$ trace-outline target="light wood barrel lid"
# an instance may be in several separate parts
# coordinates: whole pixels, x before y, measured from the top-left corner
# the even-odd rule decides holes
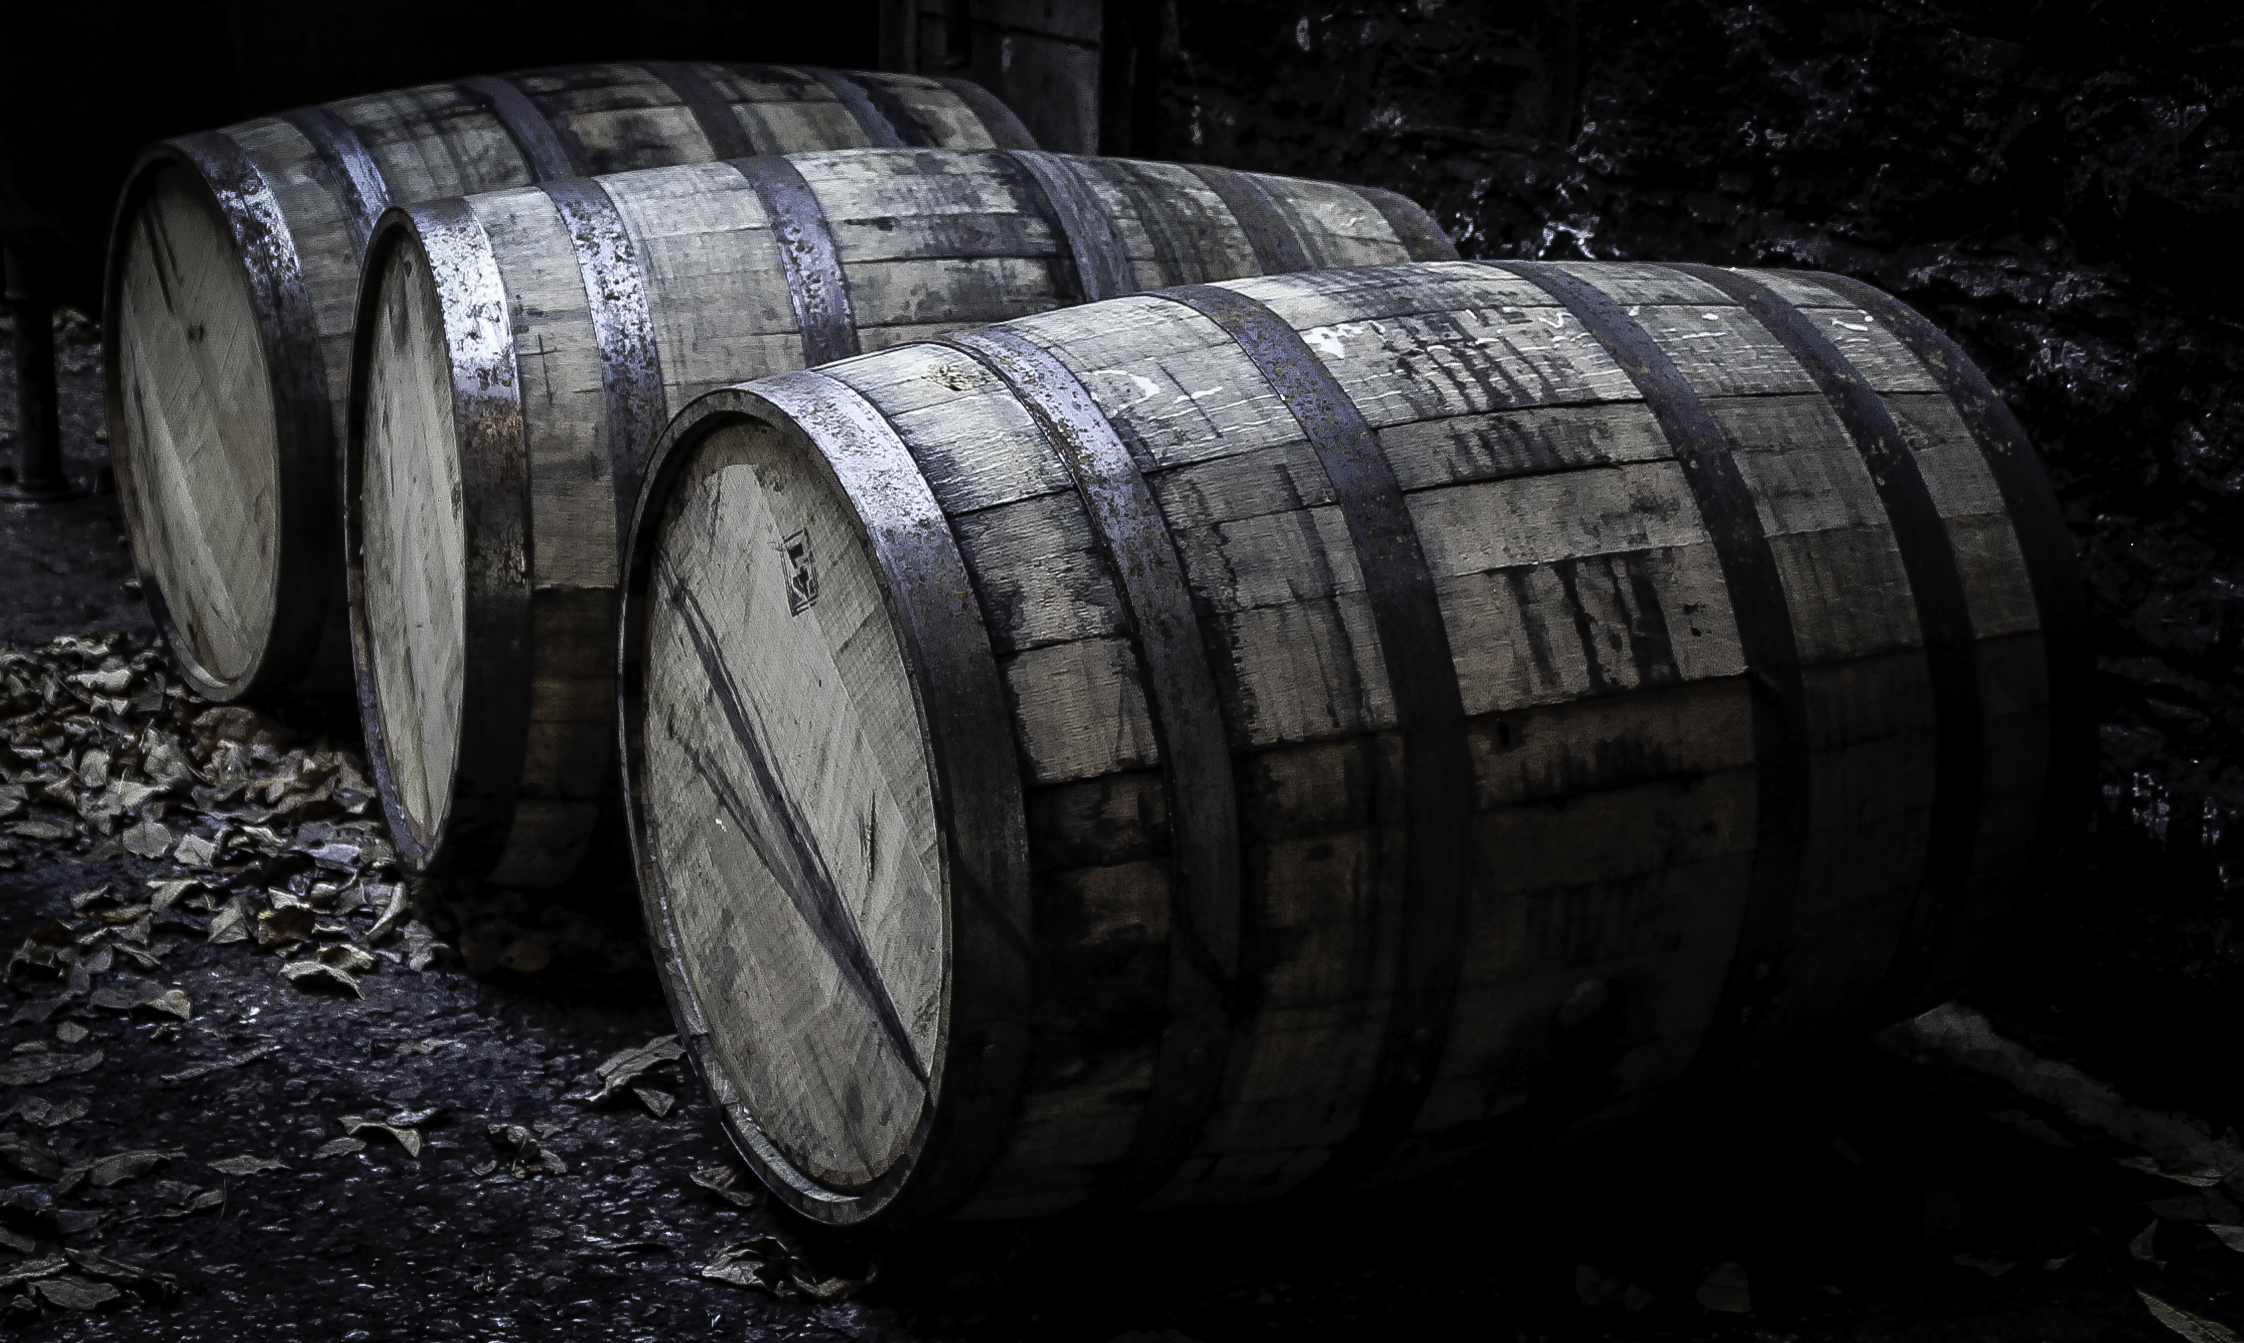
[[[216,203],[189,170],[172,163],[153,176],[137,209],[126,219],[119,305],[126,335],[119,351],[125,438],[141,449],[124,460],[119,485],[144,584],[163,601],[183,667],[201,686],[226,687],[254,672],[277,601],[279,486],[271,394],[253,296]]]
[[[449,811],[462,712],[465,568],[461,473],[446,335],[427,259],[411,249],[393,249],[384,260],[365,385],[367,431],[362,488],[361,577],[367,622],[390,636],[373,643],[369,675],[377,690],[379,729],[410,833],[424,846],[440,832]]]
[[[345,511],[346,574],[361,718],[384,809],[401,856],[416,871],[483,854],[502,844],[525,749],[521,715],[504,711],[509,692],[526,671],[530,593],[526,483],[519,382],[503,290],[482,225],[459,201],[443,201],[387,211],[375,229],[360,305],[369,318],[357,346],[346,484],[355,506]],[[473,630],[485,655],[472,666],[463,654]]]
[[[108,419],[122,508],[147,599],[189,682],[206,697],[223,700],[277,690],[276,667],[299,664],[316,638],[334,568],[331,550],[292,565],[333,505],[330,479],[306,445],[326,446],[323,417],[305,413],[304,398],[318,384],[319,370],[272,355],[311,338],[315,319],[298,283],[299,260],[268,182],[232,141],[214,132],[169,141],[146,154],[119,201],[106,283],[104,337]],[[312,629],[290,614],[311,611]]]
[[[661,510],[638,527],[621,660],[625,734],[641,766],[627,796],[656,953],[682,1031],[728,1125],[762,1173],[808,1215],[840,1223],[954,1204],[995,1151],[1025,1058],[1028,923],[1026,826],[997,672],[962,560],[933,496],[886,420],[847,387],[811,371],[765,380],[759,395],[713,393],[672,426],[655,488]]]
[[[657,711],[647,723],[643,806],[666,881],[717,895],[675,905],[669,933],[720,1058],[770,1141],[796,1169],[825,1186],[861,1190],[892,1166],[913,1134],[924,1106],[944,1024],[945,942],[943,859],[926,737],[882,578],[854,512],[805,445],[765,426],[737,423],[705,439],[661,523],[660,564],[649,593],[645,679]]]

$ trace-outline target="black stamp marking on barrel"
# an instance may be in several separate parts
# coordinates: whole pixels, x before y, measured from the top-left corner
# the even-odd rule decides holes
[[[820,592],[809,532],[804,528],[785,538],[777,547],[787,567],[786,584],[791,615],[799,615],[817,601]]]

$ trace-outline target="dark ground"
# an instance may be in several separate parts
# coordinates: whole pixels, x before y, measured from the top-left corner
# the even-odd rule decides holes
[[[161,972],[195,1001],[195,1020],[159,1041],[150,1018],[83,1007],[0,1031],[5,1046],[85,1022],[109,1062],[28,1092],[92,1097],[90,1114],[46,1135],[66,1155],[176,1146],[168,1179],[231,1188],[223,1211],[133,1221],[134,1182],[72,1200],[113,1215],[79,1239],[181,1276],[178,1305],[18,1322],[30,1337],[943,1338],[1225,1343],[1252,1338],[2167,1339],[2135,1289],[2233,1325],[2244,1322],[2244,1258],[2168,1208],[2146,1261],[2129,1252],[2155,1201],[2193,1191],[2115,1165],[2126,1150],[2081,1134],[2019,1135],[2021,1102],[1857,1046],[1817,1066],[1680,1102],[1626,1133],[1405,1195],[1087,1226],[945,1227],[865,1244],[818,1237],[761,1209],[737,1212],[687,1178],[725,1153],[710,1112],[689,1080],[668,1119],[564,1098],[601,1056],[669,1029],[648,979],[379,968],[362,1003],[298,992],[250,945],[205,947],[189,933]],[[2244,629],[2241,271],[2222,259],[2244,201],[2236,134],[2244,21],[2180,6],[1707,5],[1475,6],[1427,0],[1415,7],[1146,9],[1135,152],[1380,183],[1419,195],[1474,255],[1618,256],[1831,267],[1872,278],[1935,317],[1982,362],[2048,455],[2081,545],[2097,611],[2103,799],[2096,822],[1966,996],[2016,1036],[2112,1081],[2139,1103],[2186,1108],[2223,1128],[2244,1119],[2234,1047],[2244,996],[2235,860],[2244,841],[2244,704],[2231,687]],[[0,642],[108,627],[147,638],[109,496],[0,515]],[[699,1279],[717,1245],[776,1229],[842,1273],[880,1257],[881,1277],[858,1299],[826,1307]],[[0,938],[20,937],[86,887],[160,867],[126,856],[84,866],[19,841],[21,867],[0,873]],[[442,1105],[418,1162],[383,1139],[356,1155],[315,1159],[343,1114]],[[493,1153],[485,1124],[552,1122],[566,1174],[474,1176]],[[95,354],[79,329],[63,345],[73,471],[98,470]],[[1693,1299],[1708,1268],[1743,1264],[1753,1313],[1714,1313]],[[161,1075],[270,1040],[279,1053],[171,1088]],[[283,1157],[297,1169],[222,1180],[201,1163],[245,1153]],[[54,991],[25,979],[1,1004]]]

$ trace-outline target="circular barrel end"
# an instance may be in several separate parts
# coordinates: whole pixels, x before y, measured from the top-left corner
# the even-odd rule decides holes
[[[304,445],[282,439],[289,421],[277,403],[272,344],[286,326],[286,313],[275,311],[274,276],[254,273],[242,239],[261,225],[239,193],[214,183],[198,155],[161,145],[140,163],[121,200],[112,239],[104,322],[113,467],[143,589],[184,677],[204,697],[225,702],[279,689],[301,671],[305,625],[315,639],[326,608],[284,582],[284,508],[301,503],[292,461]]]
[[[839,1225],[890,1219],[909,1202],[941,1098],[950,1004],[949,876],[935,762],[893,584],[869,532],[862,488],[792,413],[747,389],[725,389],[695,401],[674,422],[644,487],[626,563],[620,676],[627,794],[640,881],[666,989],[734,1136],[769,1185],[801,1213]]]
[[[488,762],[492,743],[477,740],[494,713],[475,714],[469,638],[488,588],[507,586],[504,565],[470,567],[471,513],[506,508],[504,485],[494,501],[487,473],[472,470],[471,434],[494,426],[477,420],[478,404],[462,404],[459,381],[474,379],[478,339],[489,337],[475,318],[474,233],[463,240],[438,211],[391,210],[376,228],[362,280],[345,458],[344,525],[350,625],[363,725],[385,812],[408,870],[435,871],[457,855],[453,835],[465,820],[472,835],[478,798],[463,785],[463,767]],[[527,598],[517,567],[514,596]]]

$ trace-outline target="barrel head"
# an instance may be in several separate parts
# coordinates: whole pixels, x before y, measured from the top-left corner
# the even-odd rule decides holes
[[[936,1098],[949,1002],[948,877],[928,734],[886,581],[853,504],[802,436],[740,418],[708,435],[669,480],[637,594],[642,697],[633,783],[643,850],[659,887],[646,892],[666,968],[704,1053],[763,1142],[767,1177],[813,1198],[866,1192],[900,1167]]]
[[[112,417],[113,456],[141,577],[185,675],[207,696],[228,699],[259,672],[278,600],[281,487],[273,393],[255,295],[219,203],[203,180],[185,164],[164,161],[154,168],[121,224],[113,311],[118,415]]]

